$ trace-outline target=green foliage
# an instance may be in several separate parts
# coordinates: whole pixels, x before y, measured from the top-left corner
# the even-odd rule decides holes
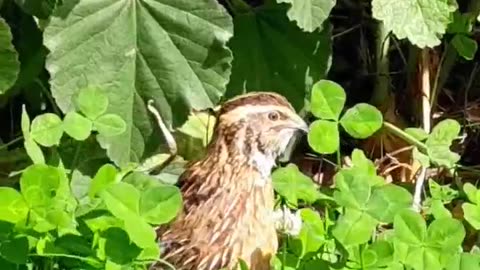
[[[11,42],[12,40],[12,35],[10,31],[10,28],[6,22],[0,16],[0,94],[5,93],[15,82],[19,71],[20,65],[18,59],[18,55],[13,46]]]
[[[423,154],[416,146],[413,153],[414,158],[420,162],[424,167],[429,167],[431,163],[437,166],[443,166],[447,168],[452,168],[460,160],[460,156],[449,149],[452,143],[457,137],[460,131],[460,125],[457,121],[450,119],[445,119],[437,124],[432,130],[430,134],[427,134],[422,130],[414,128],[408,128],[404,131],[418,141],[422,148]]]
[[[22,173],[20,179],[20,191],[10,187],[0,187],[0,207],[2,211],[0,229],[9,229],[0,233],[0,256],[11,264],[24,265],[32,263],[30,255],[35,253],[34,257],[57,258],[60,264],[67,268],[73,258],[81,267],[91,269],[113,269],[110,267],[136,267],[148,264],[158,259],[160,250],[155,240],[154,227],[171,221],[181,209],[182,199],[179,189],[175,186],[162,184],[150,176],[140,172],[132,172],[126,174],[113,165],[107,163],[97,170],[94,177],[86,185],[86,199],[77,200],[76,194],[83,191],[77,189],[84,187],[72,184],[75,179],[63,165],[69,163],[68,156],[56,163],[45,159],[39,144],[44,147],[64,147],[62,137],[64,131],[73,138],[75,143],[84,143],[95,129],[99,136],[110,136],[113,132],[120,133],[125,130],[124,120],[117,115],[105,112],[109,101],[100,89],[87,88],[76,97],[78,112],[70,111],[63,120],[55,114],[47,113],[36,116],[31,124],[24,108],[22,118],[22,130],[24,134],[27,152],[35,164],[28,166]],[[98,119],[108,118],[102,122],[109,128],[98,128]]]
[[[327,23],[322,31],[316,30],[310,33],[305,33],[285,16],[285,9],[276,5],[268,4],[238,15],[234,17],[235,34],[229,42],[229,46],[233,52],[234,59],[226,96],[231,97],[240,93],[250,91],[277,91],[286,97],[296,109],[301,109],[312,87],[313,83],[323,78],[329,69],[331,60],[331,26]],[[275,44],[284,44],[279,47]]]
[[[462,207],[465,216],[465,220],[473,227],[477,230],[480,230],[480,191],[476,187],[469,183],[466,183],[463,187],[464,192],[466,193],[469,202],[463,204]]]
[[[458,11],[453,14],[453,21],[449,25],[447,29],[448,33],[454,34],[453,38],[451,39],[450,44],[455,48],[459,55],[468,60],[472,60],[477,50],[478,46],[475,40],[471,38],[471,33],[475,22],[475,18],[469,14],[462,14]]]
[[[8,183],[0,185],[0,269],[145,269],[160,258],[160,245],[156,242],[155,227],[170,223],[182,210],[183,199],[176,183],[187,162],[202,157],[212,137],[215,117],[203,110],[219,105],[221,99],[252,91],[275,91],[285,96],[297,110],[314,115],[307,138],[310,148],[319,154],[338,154],[333,186],[322,189],[296,165],[289,164],[274,171],[272,177],[278,205],[295,209],[302,225],[297,234],[284,234],[272,268],[280,269],[449,270],[480,269],[478,242],[470,251],[465,237],[480,230],[480,191],[473,184],[463,184],[463,194],[453,185],[441,185],[429,178],[421,214],[411,210],[414,196],[404,187],[387,182],[377,171],[377,165],[361,150],[355,149],[350,153],[351,165],[340,167],[342,130],[356,141],[366,139],[388,125],[380,111],[366,102],[347,107],[347,94],[340,84],[326,79],[333,59],[333,42],[358,28],[362,29],[362,54],[372,30],[386,30],[379,37],[394,33],[396,50],[431,47],[448,48],[466,60],[474,60],[478,45],[474,35],[480,18],[474,1],[468,12],[461,13],[455,0],[390,0],[354,1],[317,0],[222,1],[131,0],[0,0],[0,109],[7,108],[10,118],[1,127],[16,126],[0,135],[24,136],[18,148],[16,142],[0,143],[0,158],[15,156],[18,150],[26,159],[9,166],[0,163],[0,179],[4,180],[3,171],[6,166]],[[413,157],[425,167],[456,169],[461,156],[450,149],[462,128],[456,120],[446,119],[438,123],[429,134],[418,128],[398,129],[397,134],[414,145]],[[151,98],[168,129],[173,131],[178,147],[178,156],[159,173],[151,176],[158,166],[171,159],[146,105]],[[332,9],[351,10],[356,5],[363,21],[351,29],[338,28],[340,16],[331,16]],[[467,201],[461,204],[464,221],[451,210],[465,192]],[[446,48],[438,70],[443,70],[450,59]],[[382,75],[389,70],[373,70],[366,64],[363,71]],[[366,52],[365,59],[386,60]],[[338,62],[334,67],[338,69],[355,64]],[[247,269],[246,263],[240,263],[240,269]],[[383,51],[392,52],[391,45]]]
[[[312,180],[300,172],[294,164],[275,170],[273,177],[275,189],[287,204],[299,209],[302,226],[300,233],[287,238],[274,263],[274,269],[347,269],[463,269],[463,263],[472,267],[479,266],[480,255],[462,252],[462,244],[466,235],[466,231],[461,221],[454,219],[446,206],[459,197],[459,193],[448,185],[441,185],[429,179],[429,195],[423,203],[425,213],[432,216],[434,220],[427,220],[420,214],[412,210],[413,196],[408,190],[395,184],[387,183],[383,177],[379,176],[374,163],[366,157],[363,151],[356,149],[351,154],[351,166],[339,168],[334,177],[334,187],[332,197],[319,193]],[[429,165],[442,166],[449,164],[454,165],[459,160],[442,158],[455,155],[449,148],[452,142],[458,135],[461,126],[455,121],[447,119],[437,124],[429,135],[419,128],[407,128],[403,135],[417,142],[428,155],[421,154],[417,149],[417,155],[425,155]],[[319,133],[328,134],[326,124],[334,124],[335,131],[346,97],[338,84],[328,81],[319,81],[312,92],[311,112],[321,119],[314,122],[309,133],[309,142],[311,147],[318,151],[314,144],[328,139],[311,140]],[[466,220],[475,226],[480,226],[480,212],[476,204],[480,193],[471,185],[466,184],[464,188],[471,202],[463,204]],[[357,113],[363,116],[354,119],[369,119],[368,113],[362,114],[362,109],[357,109]],[[366,125],[359,125],[359,130],[369,130],[368,120]],[[371,130],[365,133],[365,137],[374,134]],[[321,214],[312,210],[312,206],[320,210]]]
[[[160,1],[149,0],[137,3],[127,0],[118,1],[114,0],[86,1],[66,0],[53,14],[44,34],[45,44],[50,51],[46,66],[51,76],[52,93],[58,105],[65,113],[73,110],[72,97],[89,84],[99,85],[108,94],[110,106],[107,113],[113,113],[121,117],[126,123],[126,134],[118,134],[116,124],[108,125],[111,117],[99,119],[95,124],[97,129],[109,133],[99,141],[110,157],[117,165],[123,166],[130,162],[140,162],[144,157],[146,138],[152,134],[153,125],[146,110],[142,106],[140,97],[155,96],[156,107],[162,108],[160,112],[165,122],[177,125],[187,117],[189,109],[204,109],[218,102],[224,91],[230,71],[231,52],[224,46],[232,34],[232,22],[226,11],[213,1],[174,1],[166,5]],[[170,16],[186,19],[170,20]],[[86,116],[91,117],[90,112],[86,112]],[[81,72],[82,76],[75,76]]]
[[[413,44],[419,47],[433,47],[440,44],[440,38],[445,32],[447,27],[451,20],[452,12],[456,10],[458,6],[452,4],[453,1],[441,0],[407,0],[403,1],[389,0],[372,0],[372,13],[375,18],[382,21],[387,29],[395,34],[400,39],[408,38]]]
[[[291,4],[291,8],[288,10],[287,14],[289,19],[296,22],[299,27],[306,31],[311,32],[318,28],[322,28],[323,23],[328,17],[332,9],[336,3],[336,0],[310,0],[306,1],[300,0],[277,0],[278,3],[287,3]]]
[[[335,152],[339,149],[340,143],[340,138],[338,125],[342,126],[348,134],[355,138],[362,139],[366,138],[370,136],[380,129],[383,122],[383,118],[381,112],[373,106],[368,104],[360,103],[349,109],[340,117],[342,111],[345,104],[346,95],[342,87],[334,82],[326,80],[321,80],[313,86],[311,98],[311,111],[319,120],[314,121],[311,125],[308,137],[309,143],[314,150],[323,154],[330,154]]]

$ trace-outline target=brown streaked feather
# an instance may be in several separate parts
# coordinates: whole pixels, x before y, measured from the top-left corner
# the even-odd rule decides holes
[[[179,183],[184,203],[183,211],[174,222],[158,231],[159,238],[164,247],[162,251],[162,259],[166,260],[180,270],[217,270],[223,268],[231,269],[238,264],[238,259],[243,259],[252,270],[270,270],[270,261],[277,249],[277,235],[271,215],[274,205],[274,194],[270,179],[266,179],[266,175],[259,171],[255,155],[273,156],[275,140],[270,140],[258,131],[270,124],[265,116],[270,107],[279,113],[279,121],[288,120],[290,114],[295,113],[292,107],[284,97],[277,94],[265,92],[247,94],[227,101],[219,110],[212,140],[203,159],[189,163],[184,173],[180,176]],[[278,136],[270,131],[269,136]],[[264,181],[259,185],[258,180]],[[254,110],[258,106],[258,113]]]

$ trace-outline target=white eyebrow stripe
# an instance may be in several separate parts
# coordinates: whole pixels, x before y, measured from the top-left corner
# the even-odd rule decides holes
[[[228,118],[231,121],[235,121],[245,117],[246,116],[250,114],[262,113],[274,111],[279,111],[287,115],[289,115],[293,113],[290,108],[284,107],[286,106],[270,105],[244,105],[230,111],[220,117],[224,118]]]

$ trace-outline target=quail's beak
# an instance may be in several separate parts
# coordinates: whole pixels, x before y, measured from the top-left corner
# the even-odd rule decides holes
[[[299,116],[300,115],[294,114],[291,119],[292,127],[295,129],[300,130],[308,134],[309,128],[308,124]]]

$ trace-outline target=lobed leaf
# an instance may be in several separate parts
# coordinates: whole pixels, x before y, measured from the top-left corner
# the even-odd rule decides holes
[[[313,32],[317,29],[322,29],[322,25],[325,20],[327,20],[332,9],[336,5],[336,0],[277,0],[277,3],[289,3],[291,6],[287,13],[288,18],[293,21],[296,21],[298,26],[305,31],[309,32]]]
[[[451,14],[456,8],[446,0],[404,0],[400,1],[394,0],[372,0],[372,13],[374,18],[382,21],[387,31],[392,31],[400,39],[408,38],[411,43],[421,48],[428,47],[433,47],[440,44],[440,37],[445,33],[447,26],[451,20]]]
[[[230,73],[231,52],[226,48],[226,43],[232,35],[233,29],[231,18],[223,7],[214,0],[184,1],[170,0],[147,0],[141,1],[119,0],[66,0],[54,12],[44,32],[44,44],[49,50],[46,66],[51,76],[52,93],[58,105],[65,114],[73,109],[72,98],[81,90],[92,85],[99,87],[108,95],[109,105],[107,112],[115,114],[126,121],[126,133],[104,138],[100,142],[110,158],[118,165],[123,166],[130,162],[138,162],[144,158],[145,147],[153,134],[154,125],[143,101],[152,98],[162,117],[168,125],[178,126],[185,120],[190,109],[200,110],[210,107],[217,103],[224,92]]]
[[[456,139],[459,133],[461,128],[459,123],[455,120],[451,119],[445,119],[440,122],[433,127],[431,133],[426,141],[427,147],[432,148],[430,147],[444,146],[449,147],[454,139]]]

